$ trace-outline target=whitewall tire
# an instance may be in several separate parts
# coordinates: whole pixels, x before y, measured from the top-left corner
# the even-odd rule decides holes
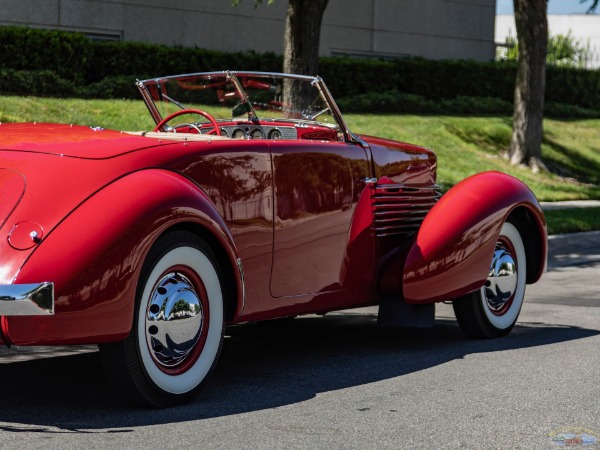
[[[137,403],[158,407],[177,405],[190,400],[202,386],[214,368],[219,355],[223,339],[224,305],[222,283],[216,260],[210,248],[194,234],[184,231],[176,231],[161,237],[152,248],[145,261],[138,284],[132,332],[125,341],[101,346],[101,351],[107,375],[122,393]]]
[[[509,222],[504,222],[498,239],[487,281],[481,289],[453,301],[453,306],[457,320],[462,330],[470,337],[483,338],[490,338],[508,335],[517,321],[525,295],[526,277],[526,256],[522,238],[516,226]]]

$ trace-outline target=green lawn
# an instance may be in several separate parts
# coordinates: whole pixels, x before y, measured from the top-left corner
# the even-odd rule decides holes
[[[600,198],[600,120],[545,120],[545,130],[542,157],[555,171],[560,171],[561,175],[544,172],[533,174],[529,169],[511,166],[503,156],[508,150],[512,129],[511,119],[507,117],[463,117],[396,115],[349,115],[347,118],[350,128],[359,133],[366,133],[419,144],[435,150],[439,160],[438,179],[447,189],[470,175],[486,170],[498,170],[509,173],[525,182],[540,200],[547,201]]]
[[[0,96],[0,122],[20,122],[27,121],[50,122],[79,124],[121,130],[146,130],[154,127],[154,123],[142,101],[122,100],[92,100],[5,96]]]
[[[546,211],[545,214],[548,224],[548,230],[549,234],[558,234],[585,231],[600,230],[600,208],[582,208],[580,209],[567,209]]]
[[[439,161],[438,181],[447,189],[472,174],[486,170],[498,170],[509,173],[524,181],[534,192],[540,200],[551,201],[575,199],[600,199],[600,120],[546,120],[542,157],[556,173],[541,172],[535,175],[526,168],[512,167],[502,155],[508,150],[511,133],[511,119],[507,117],[479,117],[349,114],[346,118],[351,129],[357,133],[374,135],[423,145],[436,151]],[[46,121],[82,124],[122,130],[150,130],[154,125],[142,101],[61,99],[8,96],[0,96],[0,121]]]

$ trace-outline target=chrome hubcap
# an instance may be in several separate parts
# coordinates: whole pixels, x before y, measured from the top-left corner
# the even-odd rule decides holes
[[[503,243],[499,242],[496,246],[489,274],[484,289],[486,303],[492,311],[497,312],[501,311],[513,297],[516,289],[518,279],[516,261],[510,252]]]
[[[193,285],[189,279],[179,272],[171,272],[164,276],[157,284],[151,295],[146,314],[146,339],[151,356],[158,365],[168,368],[174,367],[182,363],[188,357],[201,336],[203,321],[202,303]]]

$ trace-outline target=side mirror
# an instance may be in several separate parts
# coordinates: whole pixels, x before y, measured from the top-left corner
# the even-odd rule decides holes
[[[237,117],[250,112],[252,109],[250,102],[245,102],[237,105],[232,109],[232,117]]]

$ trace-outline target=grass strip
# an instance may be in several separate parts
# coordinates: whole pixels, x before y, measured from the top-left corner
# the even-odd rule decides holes
[[[548,234],[560,234],[578,232],[600,230],[600,208],[571,208],[567,209],[551,210],[545,212],[548,225]]]
[[[446,190],[469,176],[482,171],[497,170],[513,175],[528,185],[540,201],[600,199],[600,119],[545,119],[542,158],[555,173],[541,171],[535,174],[527,168],[512,166],[504,156],[510,144],[512,129],[512,119],[507,116],[470,116],[379,114],[346,114],[345,118],[353,132],[419,144],[434,150],[438,156],[438,181]],[[31,121],[48,121],[62,123],[71,123],[130,131],[151,130],[155,125],[141,100],[91,100],[12,96],[0,96],[0,122]]]

